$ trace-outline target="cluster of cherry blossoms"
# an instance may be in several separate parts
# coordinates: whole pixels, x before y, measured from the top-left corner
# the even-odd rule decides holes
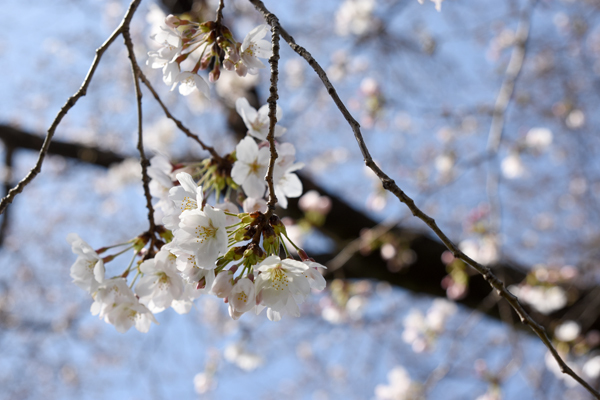
[[[163,31],[151,37],[162,46],[159,49],[148,53],[150,57],[146,63],[154,69],[162,69],[164,83],[170,86],[173,91],[178,84],[180,94],[187,96],[197,89],[208,98],[210,94],[208,83],[197,72],[210,68],[209,79],[212,83],[219,79],[221,71],[221,66],[228,70],[236,72],[239,76],[243,77],[247,74],[254,74],[266,66],[258,58],[269,58],[272,53],[270,42],[263,39],[269,30],[268,25],[261,25],[253,29],[241,43],[235,40],[230,30],[218,21],[210,21],[199,23],[180,19],[173,15],[168,15],[165,20],[168,28],[160,27]],[[189,70],[182,70],[182,63],[188,59],[193,60],[193,67]]]
[[[246,137],[242,139],[231,154],[220,156],[214,153],[211,158],[188,164],[173,164],[161,154],[153,157],[148,170],[150,194],[159,201],[154,204],[155,218],[162,216],[162,224],[125,243],[95,250],[74,233],[67,238],[78,258],[71,268],[71,276],[76,284],[95,299],[90,310],[122,333],[134,326],[141,332],[147,332],[152,322],[157,323],[154,315],[170,307],[180,314],[189,312],[195,299],[204,294],[213,294],[228,303],[230,316],[236,320],[249,311],[259,313],[265,308],[269,320],[278,321],[285,315],[300,316],[300,307],[312,290],[323,290],[326,283],[318,268],[323,268],[289,238],[285,226],[265,200],[267,189],[266,177],[271,157],[270,144],[267,140],[270,122],[268,105],[255,110],[245,98],[238,98],[236,108],[248,130]],[[194,23],[170,15],[165,19],[169,28],[154,37],[164,47],[150,54],[149,64],[154,68],[163,67],[163,80],[174,87],[178,84],[180,93],[187,96],[195,87],[208,96],[208,85],[196,72],[212,64],[211,81],[219,78],[219,64],[243,76],[265,66],[256,57],[269,57],[271,50],[269,42],[262,40],[268,30],[265,24],[254,29],[241,44],[235,41],[227,28],[216,22]],[[304,164],[295,162],[295,149],[292,144],[273,142],[278,153],[272,173],[273,191],[281,207],[287,208],[288,198],[300,197],[303,185],[295,173]],[[105,265],[120,255],[132,251],[133,256],[124,271],[109,278]],[[200,57],[192,71],[180,72],[180,64],[196,50],[200,50]],[[275,124],[273,135],[278,138],[286,132],[285,128]],[[125,248],[112,255],[102,256],[108,249]],[[282,111],[277,105],[276,120],[282,119]],[[290,249],[296,252],[301,261],[292,258]]]

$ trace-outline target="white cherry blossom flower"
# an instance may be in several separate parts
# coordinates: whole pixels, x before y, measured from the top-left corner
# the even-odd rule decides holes
[[[231,176],[234,181],[241,186],[248,197],[257,198],[262,198],[265,192],[266,184],[264,180],[267,170],[270,155],[268,147],[259,148],[255,141],[250,137],[244,137],[236,147],[236,154],[237,160],[234,164],[231,172]]]
[[[213,283],[211,290],[213,294],[220,298],[225,298],[229,296],[233,287],[233,281],[234,275],[233,277],[234,271],[225,270],[220,272],[216,277]]]
[[[194,282],[195,283],[186,283],[184,287],[184,291],[180,300],[173,300],[171,307],[179,314],[184,314],[188,313],[191,309],[194,300],[198,298],[202,294],[206,293],[206,288],[198,289],[198,283]],[[214,279],[214,270],[203,270],[208,275],[212,275],[212,279]]]
[[[258,26],[248,33],[241,45],[240,52],[241,61],[247,68],[247,73],[252,74],[256,74],[258,69],[266,68],[265,65],[257,58],[262,58],[266,59],[272,56],[272,47],[270,42],[263,39],[269,30],[268,25],[263,24]]]
[[[248,134],[262,140],[266,140],[269,130],[270,123],[269,114],[269,108],[268,104],[263,105],[258,111],[250,105],[246,98],[241,97],[236,100],[236,109],[238,113],[242,118],[248,130]],[[275,126],[274,136],[278,137],[285,133],[286,129],[278,125]],[[277,104],[276,115],[277,121],[280,121],[282,117],[282,109]]]
[[[255,307],[255,287],[253,282],[247,278],[242,278],[235,284],[228,295],[229,309],[229,314],[235,321],[244,313]]]
[[[198,89],[206,98],[210,98],[210,90],[208,85],[206,81],[200,76],[198,74],[187,71],[185,71],[178,74],[175,79],[175,83],[179,83],[179,93],[185,96],[187,96],[192,93],[194,89]],[[175,86],[171,89],[173,90]]]
[[[162,47],[156,51],[148,52],[149,58],[146,63],[152,68],[157,69],[162,68],[163,72],[163,81],[168,85],[172,85],[176,83],[175,79],[180,72],[178,63],[174,61],[179,54],[182,48],[182,42],[181,38],[176,30],[172,30],[161,27],[163,31],[151,37],[156,41],[162,45]]]
[[[267,201],[262,198],[257,198],[247,197],[243,202],[242,207],[243,205],[243,210],[245,213],[249,213],[257,211],[266,212],[267,210]]]
[[[183,294],[184,286],[184,282],[177,272],[176,265],[176,256],[170,253],[168,249],[163,248],[156,254],[155,258],[144,261],[140,266],[140,270],[144,275],[139,281],[136,286],[135,291],[139,297],[139,301],[146,306],[153,313],[158,313],[171,306],[172,302],[180,299]]]
[[[190,174],[183,172],[181,172],[176,175],[177,180],[180,182],[180,186],[175,186],[170,189],[168,198],[174,206],[170,213],[163,218],[163,223],[167,229],[174,230],[178,229],[180,215],[184,211],[198,209],[201,205],[203,201],[203,190],[202,186],[198,186]]]
[[[214,269],[216,259],[227,251],[227,237],[225,216],[224,212],[207,205],[202,212],[198,209],[186,210],[181,214],[180,219],[179,229],[174,232],[174,245],[189,253],[194,254],[198,267],[206,269]]]
[[[287,314],[294,316],[300,316],[298,304],[303,302],[306,297],[310,292],[310,284],[304,273],[310,268],[305,263],[290,259],[281,260],[278,256],[270,256],[263,261],[255,270],[260,272],[255,281],[257,297],[257,314],[264,308],[268,307],[267,314],[268,318],[273,321],[281,320],[282,315]]]
[[[311,288],[319,291],[323,290],[326,286],[326,282],[323,276],[319,271],[318,268],[322,268],[326,269],[326,267],[320,264],[313,261],[308,261],[309,260],[302,262],[308,266],[308,268],[305,272],[305,276],[308,280]]]
[[[84,241],[76,233],[72,233],[67,236],[67,241],[72,247],[72,252],[79,256],[71,268],[70,274],[75,284],[84,290],[93,293],[104,280],[105,270],[104,263],[100,256],[96,253],[91,246]]]
[[[103,281],[97,291],[92,294],[94,301],[91,307],[91,311],[92,315],[99,315],[100,318],[105,318],[108,313],[117,305],[123,302],[128,302],[136,300],[135,295],[129,287],[125,278],[119,277]]]
[[[148,175],[151,179],[149,186],[150,192],[152,196],[159,199],[159,202],[155,204],[155,208],[161,209],[165,215],[171,213],[173,209],[173,202],[169,200],[169,191],[174,186],[170,174],[172,167],[171,163],[163,155],[156,155],[150,159],[150,165],[147,170]]]
[[[276,162],[276,167],[273,174],[275,192],[279,205],[283,208],[287,208],[287,198],[295,198],[302,195],[302,184],[297,175],[292,172],[300,169],[305,165],[302,163],[294,163],[295,159],[295,149],[293,145],[289,143],[283,143],[277,146],[277,151],[279,156]]]
[[[136,300],[135,301],[125,302],[119,304],[108,313],[105,319],[107,322],[114,325],[118,332],[124,333],[130,329],[134,325],[139,332],[146,333],[149,329],[152,322],[158,324],[153,314],[143,305]]]

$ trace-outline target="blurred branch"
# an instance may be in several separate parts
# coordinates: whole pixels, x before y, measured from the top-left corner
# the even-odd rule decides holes
[[[30,171],[15,187],[11,189],[8,193],[0,202],[0,214],[4,213],[7,206],[13,201],[17,194],[21,193],[24,189],[41,171],[42,164],[50,146],[51,141],[58,126],[64,117],[80,98],[86,95],[88,87],[103,54],[114,41],[123,31],[126,27],[128,28],[131,20],[141,0],[133,0],[120,24],[104,43],[96,50],[96,54],[88,72],[80,88],[74,95],[69,98],[65,104],[59,111],[47,132],[35,166]]]
[[[460,259],[478,271],[489,284],[502,297],[507,301],[519,316],[522,322],[530,327],[536,334],[548,349],[557,362],[562,372],[572,377],[597,398],[600,399],[600,393],[573,371],[565,362],[554,347],[543,326],[537,323],[526,311],[515,296],[507,290],[504,283],[486,266],[480,264],[469,257],[456,246],[438,226],[435,220],[421,210],[408,195],[403,192],[395,182],[373,161],[362,135],[359,123],[355,120],[339,97],[323,69],[307,50],[295,43],[294,39],[284,30],[280,27],[282,37],[286,40],[291,48],[300,56],[305,59],[318,75],[336,105],[352,129],[366,164],[380,179],[384,188],[393,194],[410,209],[414,216],[422,220],[438,237],[456,258]],[[260,0],[249,0],[262,14],[269,23],[279,25],[277,18],[271,13]]]
[[[527,44],[529,37],[531,21],[537,0],[531,0],[522,13],[514,42],[514,47],[505,73],[503,82],[497,96],[493,111],[493,116],[488,136],[487,153],[490,158],[496,158],[501,144],[506,118],[507,110],[514,95],[515,84],[522,70],[526,56]],[[490,164],[488,173],[486,187],[490,211],[489,217],[490,223],[490,229],[494,236],[493,240],[498,254],[501,255],[501,246],[499,234],[501,229],[502,213],[502,206],[499,195],[500,173],[494,164]]]

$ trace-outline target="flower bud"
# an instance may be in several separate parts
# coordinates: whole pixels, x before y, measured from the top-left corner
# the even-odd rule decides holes
[[[247,73],[247,66],[243,63],[239,62],[241,63],[237,63],[236,66],[235,70],[239,77],[245,77]]]
[[[226,70],[231,71],[233,71],[235,68],[235,66],[233,62],[229,59],[225,59],[223,62],[223,66]]]
[[[219,79],[220,75],[220,73],[219,64],[215,64],[214,68],[209,74],[209,78],[210,82],[215,82]]]
[[[249,267],[257,264],[262,261],[266,258],[266,254],[258,245],[254,243],[250,243],[247,250],[244,253],[244,258],[243,262],[244,266]]]
[[[213,293],[220,298],[224,298],[228,296],[231,291],[233,287],[233,272],[229,271],[221,271],[216,277],[212,286],[211,291]]]
[[[165,18],[165,24],[171,28],[177,28],[181,23],[182,22],[178,17],[171,14]]]
[[[306,261],[310,259],[307,253],[302,249],[298,249],[297,252],[302,261]]]
[[[282,234],[287,235],[287,232],[285,226],[282,221],[281,221],[277,215],[274,214],[270,217],[269,222],[270,226],[274,229],[275,234],[279,235]]]
[[[279,248],[277,238],[279,237],[275,233],[273,228],[268,225],[262,230],[263,242],[263,246],[265,250],[268,254],[279,254]]]

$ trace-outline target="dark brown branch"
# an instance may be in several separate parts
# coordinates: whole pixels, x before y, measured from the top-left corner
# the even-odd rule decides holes
[[[326,88],[330,96],[350,126],[352,130],[366,165],[376,174],[381,181],[385,189],[393,194],[408,207],[414,216],[422,220],[436,235],[452,253],[454,257],[459,258],[479,272],[492,288],[509,303],[518,315],[522,323],[530,327],[549,350],[559,365],[561,371],[572,377],[598,399],[600,399],[600,393],[597,391],[577,374],[567,365],[554,347],[543,326],[537,323],[525,310],[514,295],[507,290],[505,286],[488,267],[480,264],[469,257],[458,248],[439,227],[433,218],[423,212],[408,195],[403,192],[398,186],[373,160],[361,132],[359,123],[353,117],[339,97],[334,87],[329,80],[324,70],[306,49],[296,44],[294,40],[284,29],[280,28],[281,35],[288,43],[291,48],[299,55],[304,58],[317,74]],[[267,19],[271,14],[261,0],[249,0],[263,15],[269,22],[278,25],[277,19]]]
[[[156,226],[154,218],[154,210],[152,204],[152,196],[149,188],[150,178],[148,175],[147,169],[150,163],[145,154],[143,143],[143,129],[142,106],[142,95],[139,81],[137,63],[135,55],[134,48],[129,29],[129,25],[127,25],[122,32],[125,44],[131,64],[132,76],[135,89],[137,106],[138,128],[138,141],[137,146],[140,156],[140,162],[142,170],[142,180],[145,198],[146,198],[146,206],[148,210],[149,232],[154,233],[156,229]],[[151,237],[153,242],[155,237],[152,233]],[[155,243],[151,243],[151,249],[154,244]]]
[[[67,101],[59,111],[47,132],[43,145],[39,153],[38,159],[35,165],[25,177],[13,188],[8,193],[0,202],[0,214],[4,213],[5,209],[24,188],[41,172],[41,168],[51,142],[57,128],[64,117],[80,98],[86,95],[88,87],[102,56],[107,49],[122,32],[124,28],[129,26],[131,19],[141,0],[133,0],[130,5],[121,23],[103,44],[96,50],[96,54],[88,72],[79,90],[72,96]]]
[[[270,95],[267,101],[269,108],[269,130],[267,136],[267,141],[269,142],[270,154],[269,164],[265,180],[267,183],[269,192],[268,209],[268,214],[273,214],[277,200],[274,187],[273,176],[276,160],[278,156],[275,144],[274,134],[277,121],[276,113],[277,109],[278,91],[278,62],[280,58],[279,53],[280,48],[279,41],[279,24],[275,15],[269,14],[264,16],[271,27],[272,32],[272,55],[268,61],[271,67],[270,90]]]
[[[166,116],[173,121],[182,132],[188,137],[194,140],[206,151],[208,151],[215,160],[221,160],[220,156],[213,147],[206,145],[199,137],[199,136],[190,131],[187,127],[184,126],[182,122],[173,116],[166,106],[162,101],[160,97],[148,79],[142,71],[136,62],[135,66],[138,76],[150,91],[163,110]]]

